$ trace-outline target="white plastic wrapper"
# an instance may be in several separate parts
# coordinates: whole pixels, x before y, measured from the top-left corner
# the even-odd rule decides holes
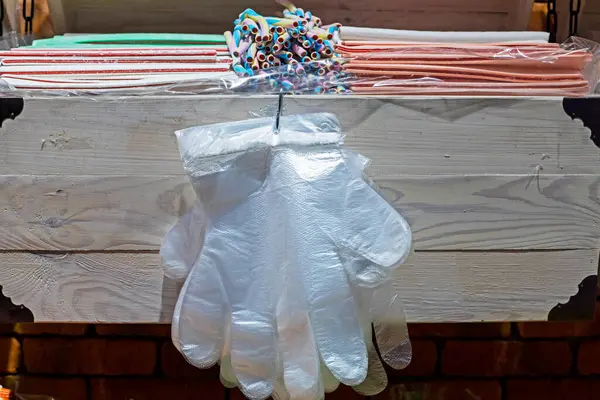
[[[221,380],[228,386],[238,386],[250,399],[263,399],[272,395],[279,399],[320,399],[340,382],[354,387],[365,395],[375,394],[386,387],[385,373],[371,339],[371,322],[383,361],[396,368],[404,368],[410,361],[410,349],[403,310],[390,282],[391,274],[405,259],[410,251],[411,235],[408,223],[361,177],[366,159],[342,149],[342,136],[337,119],[329,113],[281,118],[280,132],[274,134],[274,118],[265,118],[193,128],[177,132],[182,160],[198,196],[198,204],[166,235],[161,252],[169,277],[186,278],[173,317],[173,342],[190,363],[203,369],[221,361]]]

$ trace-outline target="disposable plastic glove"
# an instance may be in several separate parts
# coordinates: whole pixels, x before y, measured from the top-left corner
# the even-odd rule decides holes
[[[351,168],[338,145],[323,145],[309,148],[281,148],[273,152],[270,176],[291,182],[278,192],[286,199],[289,224],[286,236],[294,246],[286,246],[287,258],[294,267],[290,269],[289,285],[303,286],[304,299],[298,295],[291,296],[297,303],[290,308],[298,310],[292,314],[289,337],[279,329],[279,338],[291,354],[284,354],[284,376],[285,386],[294,398],[293,388],[298,388],[298,392],[315,392],[319,382],[309,380],[311,368],[306,364],[313,354],[320,354],[324,363],[336,379],[349,386],[358,385],[365,380],[368,368],[364,335],[358,316],[359,306],[353,293],[353,287],[373,290],[390,279],[392,272],[408,253],[410,246],[410,230],[402,217]],[[300,347],[297,338],[310,338],[312,333],[314,342],[306,339],[302,351],[294,351]],[[347,263],[342,263],[341,254],[348,254]],[[396,349],[390,349],[390,355],[393,360]],[[307,306],[309,313],[303,313]]]
[[[366,373],[366,349],[353,298],[350,282],[366,287],[375,287],[388,278],[393,266],[404,258],[410,244],[410,234],[404,221],[370,187],[350,173],[338,147],[333,145],[325,151],[311,149],[309,153],[282,147],[270,149],[268,153],[263,150],[223,157],[207,168],[205,160],[199,163],[197,147],[188,148],[181,146],[185,165],[201,198],[208,193],[198,188],[210,188],[208,197],[214,201],[223,185],[218,181],[232,182],[236,180],[263,177],[231,186],[234,194],[249,192],[251,202],[240,200],[245,196],[233,196],[237,200],[215,206],[209,202],[209,215],[218,217],[210,220],[205,246],[182,291],[176,312],[182,319],[173,322],[188,327],[179,330],[182,351],[193,364],[203,367],[215,364],[226,336],[227,316],[231,315],[231,353],[232,367],[243,391],[252,398],[265,398],[273,388],[276,359],[274,340],[273,316],[281,295],[275,284],[279,277],[292,282],[299,288],[290,298],[298,315],[289,319],[293,331],[301,326],[303,334],[289,335],[290,343],[303,339],[308,353],[282,356],[289,364],[284,366],[285,387],[299,392],[318,393],[318,355],[320,350],[328,369],[345,384],[363,383]],[[325,224],[315,224],[315,217],[324,210],[322,202],[323,190],[337,179],[347,179],[351,190],[345,194],[351,201],[335,207]],[[248,129],[243,140],[236,136],[218,146],[219,150],[252,146],[268,142],[261,133]],[[355,228],[369,228],[356,214],[350,216],[346,211],[357,211],[381,226],[390,243],[382,244]],[[248,160],[269,160],[268,186],[260,168],[231,169],[232,160]],[[362,258],[370,262],[358,262],[347,270],[351,279],[347,279],[336,249],[340,245],[353,252],[353,259]],[[312,225],[311,231],[320,233],[318,241],[308,240],[305,229]],[[275,214],[287,217],[290,224],[271,223]],[[306,142],[306,138],[294,131],[288,142]],[[373,212],[365,212],[356,201],[362,196]],[[235,179],[214,179],[214,175],[224,171]],[[333,328],[325,325],[337,316],[343,316]],[[319,143],[331,137],[330,133],[315,138]],[[235,248],[233,252],[224,251],[231,239]],[[248,260],[260,259],[259,266],[248,265]],[[191,141],[195,143],[206,138],[193,135]],[[256,216],[251,223],[243,222],[248,215]],[[231,225],[244,227],[231,234]],[[305,196],[299,204],[293,200],[298,195]],[[318,246],[311,250],[305,246],[309,242]],[[349,205],[360,206],[355,210],[348,210]],[[291,242],[281,245],[282,237]],[[306,379],[297,379],[301,371]],[[352,228],[339,227],[340,222]],[[247,140],[250,135],[260,140]],[[283,268],[280,263],[292,262]],[[302,168],[303,159],[309,163]],[[295,349],[284,344],[282,348]],[[184,338],[186,330],[191,336]],[[301,229],[296,229],[299,220]]]
[[[358,314],[362,325],[368,354],[368,370],[366,380],[352,388],[359,393],[366,396],[373,396],[384,390],[387,385],[387,376],[373,343],[371,323],[375,327],[376,337],[383,354],[390,354],[385,349],[393,349],[402,359],[386,360],[393,368],[400,369],[409,364],[411,356],[411,349],[403,310],[397,295],[389,281],[374,293],[356,288],[354,289],[360,309]],[[202,214],[200,204],[196,203],[165,236],[161,250],[161,255],[168,274],[173,276],[173,271],[189,271],[194,262],[187,261],[199,253],[203,243],[197,232],[206,224],[206,218]],[[229,340],[227,335],[221,354],[220,373],[221,382],[228,388],[238,387],[238,383],[231,365]],[[322,363],[320,369],[321,384],[318,395],[315,399],[321,398],[323,392],[329,393],[337,389],[339,382]],[[292,399],[283,382],[282,370],[280,371],[274,389],[273,397],[278,400]],[[179,351],[181,345],[178,339],[179,323],[173,323],[173,340]],[[358,167],[362,168],[365,160],[353,153],[346,151],[348,159],[355,159]],[[283,295],[278,311],[285,315],[285,300]]]

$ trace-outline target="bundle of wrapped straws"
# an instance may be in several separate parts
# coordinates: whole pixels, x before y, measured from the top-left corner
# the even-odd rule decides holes
[[[243,82],[245,86],[260,87],[263,92],[265,84],[275,90],[323,93],[341,93],[347,90],[343,82],[342,69],[339,60],[335,60],[335,46],[340,40],[339,33],[340,23],[323,25],[321,19],[311,13],[295,6],[287,0],[276,0],[286,8],[283,12],[283,18],[275,17],[265,17],[250,9],[244,10],[234,22],[233,32],[227,31],[224,35],[230,53],[233,59],[233,69],[240,77],[253,77]]]

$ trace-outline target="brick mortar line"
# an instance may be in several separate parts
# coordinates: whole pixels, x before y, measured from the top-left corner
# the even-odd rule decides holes
[[[600,378],[600,374],[590,375],[569,375],[571,374],[559,376],[555,375],[538,375],[534,376],[520,375],[513,375],[491,376],[486,377],[478,376],[420,376],[402,377],[396,380],[390,380],[390,385],[399,385],[407,382],[410,383],[436,381],[482,381],[499,382],[503,380],[507,381],[511,380],[534,381],[559,380],[583,380],[596,381]]]
[[[85,383],[86,395],[88,400],[92,400],[94,396],[92,385],[92,383],[90,379],[85,379]]]
[[[500,386],[500,399],[503,400],[507,400],[507,379],[502,378],[497,380]]]
[[[163,359],[162,354],[162,348],[163,344],[161,343],[156,343],[155,346],[156,347],[155,352],[156,350],[155,367],[153,373],[154,376],[158,378],[162,378],[166,375],[162,367],[162,363]]]
[[[27,339],[59,339],[75,341],[90,340],[98,340],[121,341],[131,340],[134,341],[153,341],[157,342],[164,341],[170,341],[170,337],[156,336],[127,336],[109,335],[87,336],[64,335],[50,334],[13,334],[11,337]]]
[[[600,340],[600,334],[596,335],[573,336],[553,337],[511,337],[487,337],[451,336],[426,336],[412,337],[410,341],[448,341],[471,342],[490,342],[494,341],[517,342],[564,341],[587,339],[596,339]],[[127,340],[146,341],[161,341],[170,342],[170,337],[166,336],[140,335],[142,336],[128,335],[92,335],[31,334],[12,333],[8,334],[0,334],[0,338],[46,339],[84,340],[87,339],[121,341]]]
[[[581,341],[577,340],[570,343],[569,343],[571,350],[572,359],[572,363],[570,373],[575,376],[579,375],[578,366],[579,351],[581,346]]]
[[[517,323],[513,322],[511,322],[510,325],[510,330],[508,338],[520,338],[520,336]]]
[[[463,343],[474,342],[515,342],[519,343],[542,342],[570,342],[582,340],[595,339],[600,340],[600,335],[596,336],[576,336],[554,337],[550,337],[528,338],[520,337],[515,339],[511,338],[492,339],[452,338],[446,338],[445,341],[454,341]]]
[[[442,338],[438,338],[434,343],[436,347],[436,360],[433,373],[432,375],[435,376],[443,376],[442,367],[443,369],[442,360],[443,352],[446,342],[446,340]]]

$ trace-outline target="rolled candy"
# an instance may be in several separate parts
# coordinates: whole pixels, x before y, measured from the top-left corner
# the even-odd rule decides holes
[[[256,56],[258,50],[257,49],[257,45],[256,43],[252,43],[249,48],[246,55],[246,58],[248,62],[252,62]]]
[[[234,29],[233,33],[233,37],[235,45],[239,48],[242,36],[241,31],[241,26],[239,25]]]
[[[243,40],[238,47],[238,52],[239,50],[240,55],[242,55],[247,52],[251,44],[250,40]]]
[[[224,34],[225,39],[229,52],[235,57],[239,57],[240,54],[234,41],[233,35],[231,31],[226,31]]]
[[[266,61],[266,57],[267,58],[265,53],[264,50],[258,50],[256,53],[256,58],[259,62],[263,63],[262,62]]]
[[[253,34],[257,34],[258,32],[258,27],[256,23],[252,20],[248,18],[247,18],[242,21],[241,25],[244,32],[248,32]]]
[[[293,45],[292,43],[292,49],[295,54],[302,58],[303,57],[307,54],[307,50],[304,48],[294,43]]]

